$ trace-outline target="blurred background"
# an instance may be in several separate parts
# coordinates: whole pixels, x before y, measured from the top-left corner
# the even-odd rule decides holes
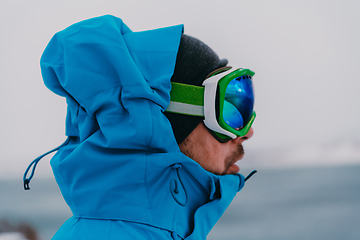
[[[185,24],[184,32],[200,39],[216,51],[220,57],[228,59],[231,66],[253,69],[256,73],[254,78],[257,118],[254,124],[255,133],[252,139],[244,144],[246,156],[238,163],[244,176],[254,169],[260,171],[246,185],[211,233],[209,239],[360,239],[360,93],[359,69],[360,59],[360,2],[356,0],[314,0],[292,1],[281,0],[233,1],[190,0],[174,1],[167,0],[101,1],[70,0],[56,1],[35,0],[31,1],[14,0],[0,2],[0,27],[1,31],[0,48],[0,112],[1,116],[0,165],[0,218],[15,224],[23,221],[30,222],[39,232],[43,239],[50,239],[57,229],[71,214],[63,200],[52,175],[48,156],[39,163],[31,191],[22,191],[22,175],[28,164],[38,156],[57,146],[65,140],[64,127],[66,108],[65,100],[49,91],[43,84],[39,64],[40,57],[48,42],[55,33],[78,21],[106,14],[118,15],[134,32],[179,24]]]

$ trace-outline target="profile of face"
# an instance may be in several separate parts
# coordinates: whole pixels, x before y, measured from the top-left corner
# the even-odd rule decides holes
[[[182,153],[199,163],[204,169],[215,174],[219,175],[234,174],[238,173],[240,169],[235,163],[242,158],[244,154],[244,150],[242,144],[246,140],[252,137],[253,133],[252,127],[245,136],[232,139],[225,143],[221,143],[214,138],[202,122],[197,125],[197,126],[187,137],[187,138],[178,145]]]

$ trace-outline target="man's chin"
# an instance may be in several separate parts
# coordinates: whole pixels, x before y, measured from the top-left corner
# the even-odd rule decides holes
[[[224,175],[231,174],[236,174],[240,171],[240,167],[234,163],[233,165],[229,166],[224,174]]]

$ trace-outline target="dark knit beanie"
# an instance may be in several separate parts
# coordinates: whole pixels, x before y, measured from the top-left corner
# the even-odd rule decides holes
[[[226,66],[228,62],[226,59],[219,59],[218,55],[208,46],[201,41],[193,37],[183,34],[182,34],[178,52],[176,62],[174,73],[170,81],[199,86],[201,86],[207,75],[217,69]],[[182,142],[204,118],[197,116],[192,116],[168,112],[165,112],[166,117],[168,118],[172,126],[175,137],[178,144]]]

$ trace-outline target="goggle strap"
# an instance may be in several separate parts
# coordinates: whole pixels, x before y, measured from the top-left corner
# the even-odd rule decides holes
[[[171,101],[167,109],[166,108],[166,112],[170,112],[188,115],[195,116],[204,116],[204,107],[202,106],[193,105],[184,103],[176,102]]]
[[[173,82],[171,82],[172,88],[170,92],[170,97],[171,101],[166,111],[171,112],[189,115],[198,116],[204,116],[204,87],[185,84]]]

